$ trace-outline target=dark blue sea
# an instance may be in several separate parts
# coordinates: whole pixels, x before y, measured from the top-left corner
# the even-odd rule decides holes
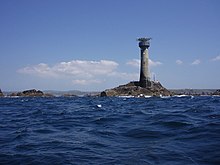
[[[59,164],[71,164],[75,165],[88,164],[103,164],[110,165],[114,164],[133,165],[137,164],[150,165],[220,165],[220,97],[202,96],[198,97],[180,97],[158,98],[160,97],[142,98],[94,97],[79,97],[29,98],[22,97],[18,98],[0,98],[0,164],[15,165],[19,164],[24,165],[28,164],[35,165],[50,164],[54,165]]]

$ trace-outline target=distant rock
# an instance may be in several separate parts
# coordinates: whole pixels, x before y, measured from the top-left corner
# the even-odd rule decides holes
[[[77,95],[73,94],[66,93],[61,96],[65,97],[77,97]]]
[[[0,97],[3,97],[4,95],[2,91],[1,90],[0,88]]]
[[[212,95],[220,95],[220,89],[216,90],[215,93],[214,91]]]
[[[134,96],[136,97],[141,96],[168,96],[172,95],[172,92],[171,92],[165,88],[158,82],[151,81],[151,87],[148,87],[144,88],[139,86],[139,82],[131,82],[127,84],[118,86],[118,87],[112,89],[108,89],[102,92],[101,92],[100,96]]]
[[[217,90],[215,89],[171,89],[169,90],[175,94],[173,95],[186,95],[195,96],[199,96],[204,95],[202,96],[208,95],[206,96],[211,95]]]
[[[33,89],[29,90],[26,90],[22,92],[14,93],[10,94],[10,96],[14,96],[29,97],[50,97],[54,96],[50,94],[46,94],[39,90]]]
[[[44,91],[44,92],[52,94],[52,95],[60,97],[60,96],[63,97],[67,97],[82,96],[96,96],[100,94],[100,92],[88,91],[89,92],[85,91],[74,90],[64,91],[48,90]]]

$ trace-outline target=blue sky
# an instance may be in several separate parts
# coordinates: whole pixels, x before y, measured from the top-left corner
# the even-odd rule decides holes
[[[3,91],[22,90],[33,88],[44,90],[72,90],[97,91],[127,83],[127,82],[139,79],[139,62],[140,54],[136,37],[152,37],[151,44],[149,50],[151,75],[156,75],[156,79],[160,81],[166,88],[220,88],[220,9],[219,11],[220,1],[216,0],[112,0],[11,0],[0,0],[0,87]]]

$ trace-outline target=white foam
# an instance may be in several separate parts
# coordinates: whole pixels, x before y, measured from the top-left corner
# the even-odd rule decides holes
[[[129,95],[127,96],[117,96],[120,98],[133,98],[135,96]]]
[[[188,95],[174,95],[174,97],[188,97]]]
[[[161,94],[160,98],[170,98],[172,96],[162,96]]]
[[[137,96],[139,97],[137,98],[141,97],[145,98],[149,98],[153,96],[141,94]]]
[[[100,104],[96,105],[98,108],[101,108],[102,106],[103,105]]]

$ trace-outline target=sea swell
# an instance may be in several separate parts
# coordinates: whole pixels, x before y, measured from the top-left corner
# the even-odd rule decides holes
[[[0,164],[150,164],[220,164],[220,148],[220,97],[203,97],[173,97],[161,98],[157,97],[145,98],[128,98],[108,97],[104,98],[96,97],[79,97],[67,98],[63,97],[47,98],[0,98]]]

